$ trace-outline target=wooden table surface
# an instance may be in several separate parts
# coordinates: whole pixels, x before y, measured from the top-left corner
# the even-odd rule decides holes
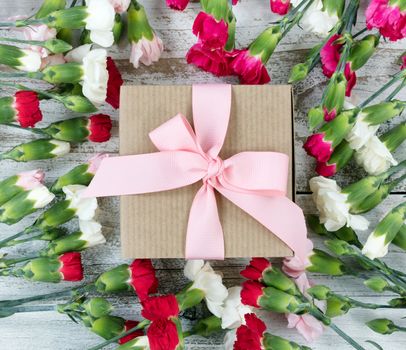
[[[199,10],[199,4],[193,3],[183,12],[170,11],[165,5],[164,0],[143,1],[151,23],[164,41],[165,51],[160,62],[150,67],[143,66],[136,70],[128,63],[129,49],[124,46],[111,48],[112,57],[116,58],[126,84],[182,84],[224,82],[238,83],[234,77],[219,79],[186,64],[184,57],[187,50],[195,41],[191,28],[194,19]],[[98,343],[102,340],[82,326],[74,323],[67,317],[53,312],[33,312],[0,319],[0,350],[82,350]],[[295,148],[297,200],[306,213],[315,213],[309,192],[308,181],[314,174],[314,161],[306,156],[301,146],[307,135],[306,116],[308,109],[317,104],[326,85],[326,80],[318,67],[304,82],[295,86]],[[118,112],[104,106],[101,110],[114,117],[113,136],[110,142],[103,144],[86,143],[74,147],[71,153],[63,158],[24,164],[5,160],[0,162],[0,179],[24,170],[42,168],[47,172],[46,183],[51,184],[55,178],[99,152],[118,153]],[[118,199],[101,199],[99,216],[108,243],[88,250],[83,254],[86,278],[89,282],[101,272],[123,262],[120,251]],[[374,56],[358,73],[358,83],[353,95],[362,100],[387,81],[389,76],[399,70],[398,58],[405,48],[405,41],[394,43],[382,43]],[[347,315],[338,319],[336,323],[367,348],[373,348],[364,341],[370,339],[379,343],[386,350],[397,349],[406,343],[405,335],[379,336],[368,329],[363,323],[375,317],[390,317],[398,321],[405,316],[403,311],[385,311],[353,310]],[[303,60],[308,49],[319,40],[296,27],[281,43],[268,64],[273,84],[284,84],[293,65]],[[236,40],[238,48],[246,46],[276,17],[270,13],[268,0],[243,0],[234,10],[238,20]],[[366,302],[384,302],[390,295],[377,296],[363,286],[362,281],[352,277],[331,277],[312,273],[311,278],[315,283],[326,284],[336,291]],[[73,285],[68,283],[54,284],[32,283],[10,277],[0,279],[0,300],[28,296],[62,290]],[[185,283],[182,271],[184,260],[155,260],[162,293],[179,290]],[[19,14],[32,14],[42,1],[36,0],[3,0],[0,9],[0,19]],[[241,283],[239,272],[247,261],[243,259],[228,259],[214,264],[215,269],[222,272],[227,287]],[[140,309],[137,299],[131,293],[110,298],[119,316],[136,319]],[[388,209],[404,200],[405,185],[398,187],[381,205],[367,215],[373,227]],[[0,126],[0,153],[32,137],[30,133]],[[274,333],[304,344],[304,340],[295,330],[287,329],[284,316],[268,316],[270,329]],[[343,350],[351,348],[330,330],[326,330],[325,334],[315,343],[311,345],[313,349],[323,350],[333,348]],[[193,337],[187,339],[187,349],[222,349],[222,334],[208,339]],[[52,102],[43,102],[44,123],[74,116],[59,105]],[[366,175],[352,163],[336,177],[342,186]],[[405,254],[398,249],[392,248],[385,261],[395,268],[404,269],[406,261]],[[15,233],[34,221],[34,215],[11,227],[0,224],[0,239]],[[27,244],[10,250],[11,255],[29,255],[39,248],[39,244]],[[357,28],[362,29],[365,24],[365,18],[361,12]],[[394,155],[403,159],[405,152],[405,146]],[[398,118],[381,128],[386,129],[393,123],[400,122]],[[322,245],[321,239],[314,238],[316,245]],[[6,32],[0,32],[1,36],[10,35]],[[361,235],[362,239],[366,239],[366,234]]]

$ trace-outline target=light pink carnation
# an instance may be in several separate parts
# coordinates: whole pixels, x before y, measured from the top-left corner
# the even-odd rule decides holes
[[[37,187],[41,186],[45,176],[44,172],[41,170],[34,170],[32,171],[23,172],[19,174],[18,175],[18,181],[17,179],[16,185],[23,188],[24,190],[29,191]]]
[[[151,41],[143,37],[142,39],[137,42],[133,42],[131,50],[130,61],[136,69],[139,67],[139,61],[145,65],[149,66],[154,62],[158,61],[163,51],[163,44],[161,39],[155,34]]]
[[[115,12],[121,14],[125,12],[128,8],[130,4],[131,0],[109,0],[109,1],[114,8]]]
[[[296,256],[291,257],[287,258],[284,259],[282,269],[285,273],[291,277],[296,278],[300,277],[304,273],[306,268],[309,264],[310,263],[308,257],[312,251],[313,249],[313,244],[311,240],[307,238],[306,245],[306,250],[307,254],[305,259],[301,259],[300,257]]]
[[[288,321],[288,328],[296,328],[299,333],[309,342],[317,340],[322,334],[324,330],[324,327],[322,323],[312,316],[308,314],[299,315],[293,314],[285,314]],[[306,293],[306,290],[311,287],[306,275],[307,274],[302,273],[295,281],[302,293]],[[325,303],[319,303],[318,307],[323,307]]]

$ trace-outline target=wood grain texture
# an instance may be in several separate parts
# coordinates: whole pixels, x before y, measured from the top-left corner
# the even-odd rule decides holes
[[[184,57],[187,50],[195,40],[191,32],[193,20],[199,10],[199,4],[193,3],[182,13],[167,9],[163,0],[143,1],[152,24],[164,41],[166,49],[160,62],[150,67],[145,67],[135,70],[127,61],[129,50],[122,45],[111,50],[113,58],[119,59],[119,67],[127,84],[181,84],[226,82],[237,83],[234,77],[219,79],[186,64]],[[83,350],[101,341],[82,326],[75,324],[66,317],[53,312],[36,312],[0,319],[0,350]],[[295,86],[295,148],[297,200],[306,213],[316,213],[309,194],[308,179],[314,175],[314,163],[304,153],[301,146],[307,134],[306,115],[309,108],[318,103],[327,80],[317,68],[305,81]],[[86,143],[73,148],[72,153],[60,159],[34,162],[28,164],[0,161],[0,179],[20,171],[41,167],[48,173],[46,181],[49,185],[60,175],[84,161],[97,152],[106,152],[114,154],[118,152],[118,113],[109,107],[103,107],[102,111],[114,117],[113,138],[106,144],[96,144]],[[101,199],[98,216],[103,224],[107,241],[105,245],[90,249],[84,253],[86,279],[90,281],[103,271],[124,261],[120,256],[119,221],[119,199]],[[361,100],[387,81],[388,77],[399,69],[398,59],[405,47],[405,41],[394,43],[382,43],[373,58],[358,73],[358,83],[354,94]],[[289,72],[293,65],[303,60],[309,48],[318,42],[317,38],[296,28],[281,43],[268,65],[274,85],[286,83]],[[404,312],[354,310],[348,315],[337,320],[337,324],[349,333],[359,342],[367,347],[365,340],[371,339],[380,343],[385,350],[397,349],[406,342],[406,337],[398,334],[383,337],[375,334],[364,326],[364,322],[375,317],[390,317],[399,321],[404,316]],[[238,20],[237,31],[237,47],[244,47],[269,24],[277,18],[269,12],[269,1],[257,0],[244,0],[234,9]],[[333,278],[313,273],[310,278],[316,283],[326,284],[336,291],[366,302],[385,302],[390,295],[377,296],[363,286],[362,282],[352,277]],[[0,300],[35,295],[64,289],[73,284],[64,283],[57,285],[30,283],[14,278],[0,278]],[[184,260],[154,260],[161,284],[160,290],[164,293],[176,291],[186,283],[182,273]],[[40,0],[3,0],[0,9],[0,19],[19,14],[32,14],[40,4]],[[116,308],[115,314],[134,319],[139,315],[140,307],[136,298],[130,293],[109,298]],[[240,283],[239,271],[247,261],[243,259],[228,259],[214,264],[215,269],[221,271],[228,287]],[[378,207],[366,215],[374,226],[387,210],[404,200],[405,185],[401,185]],[[29,133],[1,126],[0,131],[0,153],[32,137]],[[269,320],[269,326],[273,333],[284,336],[301,343],[306,343],[295,330],[286,330],[286,322],[282,316],[272,316]],[[196,350],[222,349],[222,334],[207,340],[199,337],[193,337],[187,340],[187,349]],[[75,116],[54,102],[43,102],[44,126],[48,122]],[[325,350],[333,347],[341,350],[352,349],[328,329],[325,334],[311,348],[318,350]],[[337,181],[344,185],[366,175],[352,163],[337,176]],[[406,257],[399,249],[393,248],[384,261],[395,268],[404,269]],[[16,233],[34,220],[34,214],[13,227],[0,225],[0,238]],[[41,243],[17,247],[9,250],[10,256],[34,254]],[[395,153],[399,159],[404,158],[405,150],[405,145]],[[360,11],[358,30],[364,26],[365,18]],[[382,127],[382,131],[400,121],[400,117]],[[316,246],[322,246],[322,240],[314,236]],[[2,30],[0,35],[13,35]],[[362,233],[360,237],[364,240],[368,234]],[[185,328],[192,322],[185,320]],[[406,99],[404,91],[399,97]]]

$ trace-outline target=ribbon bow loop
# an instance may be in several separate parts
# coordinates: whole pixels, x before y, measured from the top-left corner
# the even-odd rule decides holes
[[[290,247],[299,257],[304,258],[306,242],[306,228],[303,213],[297,205],[285,197],[288,179],[289,159],[287,155],[276,152],[241,152],[225,160],[220,158],[219,154],[224,142],[228,126],[231,106],[231,85],[193,85],[193,112],[194,130],[183,114],[178,114],[154,130],[148,135],[159,151],[155,153],[109,158],[103,160],[94,178],[86,191],[85,197],[134,194],[162,191],[183,187],[202,180],[203,184],[197,193],[192,204],[189,216],[186,243],[186,259],[224,259],[224,243],[223,232],[218,213],[215,194],[216,190],[269,229]]]

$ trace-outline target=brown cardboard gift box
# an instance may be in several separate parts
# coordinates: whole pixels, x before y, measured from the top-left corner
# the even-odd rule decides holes
[[[183,188],[169,191],[139,195],[121,196],[121,237],[123,256],[130,258],[183,258],[189,212],[193,199],[202,183],[201,182]],[[292,97],[290,86],[268,86],[233,86],[231,113],[228,131],[220,156],[223,160],[241,151],[276,151],[288,154],[291,161],[288,195],[291,199],[294,192]],[[124,86],[121,91],[120,114],[120,155],[148,153],[157,151],[148,137],[148,133],[180,112],[192,123],[192,86]],[[292,255],[292,251],[278,238],[258,222],[219,194],[217,200],[219,214],[224,233],[225,247],[225,257],[250,257],[255,256],[278,257]]]

